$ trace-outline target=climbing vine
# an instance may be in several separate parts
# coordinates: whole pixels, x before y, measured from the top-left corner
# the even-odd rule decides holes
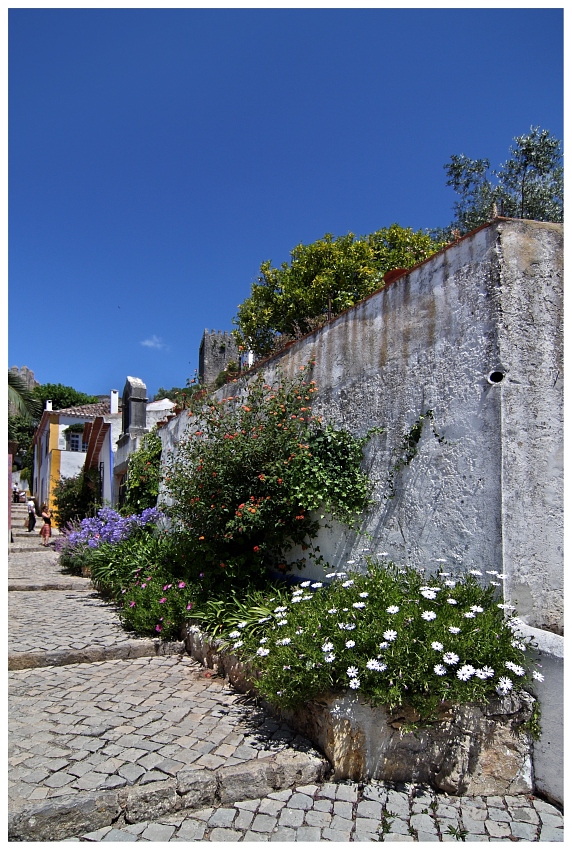
[[[388,482],[389,488],[387,496],[388,500],[396,496],[395,481],[396,476],[407,466],[411,463],[418,453],[418,448],[426,419],[431,422],[433,433],[439,443],[446,442],[444,437],[437,432],[434,421],[434,414],[432,409],[428,409],[424,414],[421,414],[404,436],[400,446],[398,459],[394,465],[388,478]]]

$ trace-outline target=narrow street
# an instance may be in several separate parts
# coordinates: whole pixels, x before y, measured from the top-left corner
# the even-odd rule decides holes
[[[328,765],[309,743],[185,654],[183,644],[133,637],[121,628],[116,611],[94,591],[89,580],[63,574],[53,547],[42,548],[37,526],[32,534],[24,529],[25,505],[12,505],[13,539],[9,559],[9,839],[15,841],[79,840],[86,841],[430,841],[563,840],[563,817],[555,807],[535,797],[455,798],[418,787],[328,781]]]

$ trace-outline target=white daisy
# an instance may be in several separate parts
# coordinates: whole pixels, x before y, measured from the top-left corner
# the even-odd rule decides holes
[[[397,632],[393,630],[388,630],[383,633],[384,640],[389,641],[394,641],[397,637]]]
[[[510,670],[516,675],[521,676],[525,676],[525,671],[523,667],[519,665],[512,663],[514,662],[507,661],[505,663],[505,667]]]
[[[444,654],[443,659],[444,663],[453,665],[458,663],[459,659],[459,656],[452,652],[448,652]]]
[[[362,592],[358,595],[362,598],[367,598],[369,595],[369,593],[367,592]]]
[[[342,587],[346,588],[352,586],[354,583],[354,581],[350,579],[342,583]]]
[[[351,640],[347,640],[345,644],[346,648],[353,648],[355,645],[355,641]]]
[[[544,675],[536,671],[532,671],[532,677],[536,680],[540,682],[544,682]]]
[[[266,637],[264,637],[259,640],[260,644],[263,644],[267,642],[268,640],[268,638]]]
[[[321,582],[315,582],[311,584],[311,586],[313,589],[317,589],[323,587],[323,583]]]
[[[326,574],[325,578],[331,578],[335,576],[337,574],[334,572],[333,572]]]
[[[271,618],[269,615],[268,617],[264,617],[259,619],[258,622],[260,624],[271,620]]]
[[[433,641],[431,645],[432,649],[436,650],[437,651],[441,651],[443,648],[443,644],[437,641]]]
[[[477,605],[472,605],[474,606],[471,606],[470,610],[475,613],[483,613],[484,609],[481,607]]]
[[[329,609],[328,612],[329,614],[333,614],[337,613],[337,608],[331,608],[333,609]]]
[[[362,609],[365,607],[365,603],[363,602],[357,602],[355,603],[351,606],[357,609]]]
[[[464,681],[468,681],[475,673],[475,668],[468,664],[461,667],[457,672],[457,676],[460,680]]]
[[[283,612],[287,610],[287,606],[280,606],[274,609],[274,613],[279,613]]]
[[[453,634],[457,634],[462,630],[458,627],[450,626],[448,629],[449,632]]]
[[[482,680],[492,677],[494,674],[494,670],[489,667],[483,667],[485,668],[476,669],[475,672],[476,677]]]
[[[498,605],[497,603],[497,607],[502,610],[514,610],[515,606],[507,603],[499,603]]]
[[[282,626],[287,625],[287,619],[284,619],[277,622],[278,627],[279,626]]]
[[[507,574],[501,573],[497,573],[497,577],[501,579],[504,579],[508,577]]]
[[[305,588],[309,587],[311,583],[312,582],[308,580],[300,583],[300,587]]]
[[[511,680],[507,677],[501,677],[496,688],[497,693],[500,695],[505,695],[509,693],[513,688],[513,684]]]
[[[379,672],[383,672],[387,668],[386,664],[381,662],[376,659],[369,659],[366,664],[366,667],[370,670],[374,670]]]
[[[453,598],[449,598],[445,601],[448,601],[446,602],[453,605],[457,605],[457,600],[456,600]]]
[[[475,618],[475,613],[471,611],[467,612],[466,612],[462,615],[466,618]]]
[[[299,627],[299,628],[296,629],[296,635],[304,634],[303,633],[303,629]]]
[[[489,583],[494,586],[499,587],[501,586],[501,584],[500,582],[492,581]]]
[[[456,582],[453,580],[448,580],[443,583],[448,587],[453,588],[456,586]]]
[[[346,563],[351,565],[354,564],[355,564],[355,560],[348,560]]]
[[[391,606],[390,606],[386,609],[387,613],[392,614],[398,613],[400,609],[399,606],[393,605]]]
[[[311,594],[307,594],[309,595],[303,595],[305,596],[301,597],[302,601],[304,601],[309,600],[313,598],[313,595]]]
[[[301,596],[296,596],[292,598],[291,603],[293,604],[301,602],[303,599],[303,597]]]
[[[328,663],[330,663],[334,661],[336,656],[332,653],[331,653],[324,656],[324,661]]]
[[[276,645],[287,645],[291,643],[291,639],[287,637],[276,641]]]
[[[471,570],[468,572],[472,575],[477,576],[482,576],[483,574],[480,570],[476,570],[476,569],[475,570]]]
[[[233,649],[236,649],[242,646],[244,642],[239,640],[233,644]]]
[[[354,630],[356,627],[355,623],[348,623],[347,625],[346,623],[345,629],[349,631]]]
[[[431,600],[435,599],[437,594],[434,590],[428,589],[424,589],[426,590],[421,590],[421,595],[427,599]]]
[[[239,638],[241,633],[238,631],[234,631],[230,633],[229,632],[229,637],[235,639],[235,638]]]
[[[386,649],[389,647],[389,643],[386,641],[383,642],[379,644],[379,648],[382,650]]]
[[[247,626],[247,622],[245,621],[242,622],[237,624],[237,628],[242,629],[246,627]]]
[[[347,675],[351,678],[353,678],[357,676],[359,672],[358,668],[354,666],[351,666],[347,668]]]
[[[429,621],[436,619],[437,614],[433,611],[423,611],[421,615],[424,620]]]
[[[270,652],[271,651],[267,648],[262,647],[258,648],[256,654],[259,656],[267,656]]]
[[[333,644],[330,641],[326,641],[321,647],[323,652],[329,652],[334,648]]]
[[[441,664],[437,664],[433,667],[434,671],[438,676],[442,676],[447,674],[447,671],[445,667]]]
[[[352,678],[349,683],[349,687],[353,689],[359,689],[360,685],[360,680],[357,678]]]

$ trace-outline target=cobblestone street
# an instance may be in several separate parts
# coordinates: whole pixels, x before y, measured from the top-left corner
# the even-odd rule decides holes
[[[62,575],[55,552],[41,548],[38,535],[23,531],[23,506],[13,506],[14,542],[9,549],[9,838],[16,841],[386,841],[563,841],[563,817],[555,807],[537,798],[524,796],[457,798],[419,787],[330,781],[328,765],[311,744],[185,654],[182,644],[166,645],[157,640],[136,638],[121,629],[116,611],[93,591],[88,580]]]

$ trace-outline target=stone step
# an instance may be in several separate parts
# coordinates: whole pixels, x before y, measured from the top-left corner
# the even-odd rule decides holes
[[[78,577],[62,577],[61,579],[57,578],[46,580],[35,581],[28,579],[9,579],[8,591],[38,591],[61,590],[93,590],[89,579]]]
[[[8,670],[17,670],[48,667],[56,667],[79,664],[150,657],[152,658],[186,653],[184,642],[169,642],[151,638],[147,639],[137,638],[106,646],[94,644],[83,649],[66,648],[48,651],[39,649],[21,652],[8,651]]]
[[[255,798],[323,780],[330,765],[316,754],[286,751],[262,759],[254,759],[215,770],[190,766],[179,771],[174,778],[119,790],[106,790],[56,797],[9,814],[9,841],[48,841],[61,840],[111,825],[120,819],[130,824],[180,812],[199,810],[219,804],[231,805],[242,800]]]

